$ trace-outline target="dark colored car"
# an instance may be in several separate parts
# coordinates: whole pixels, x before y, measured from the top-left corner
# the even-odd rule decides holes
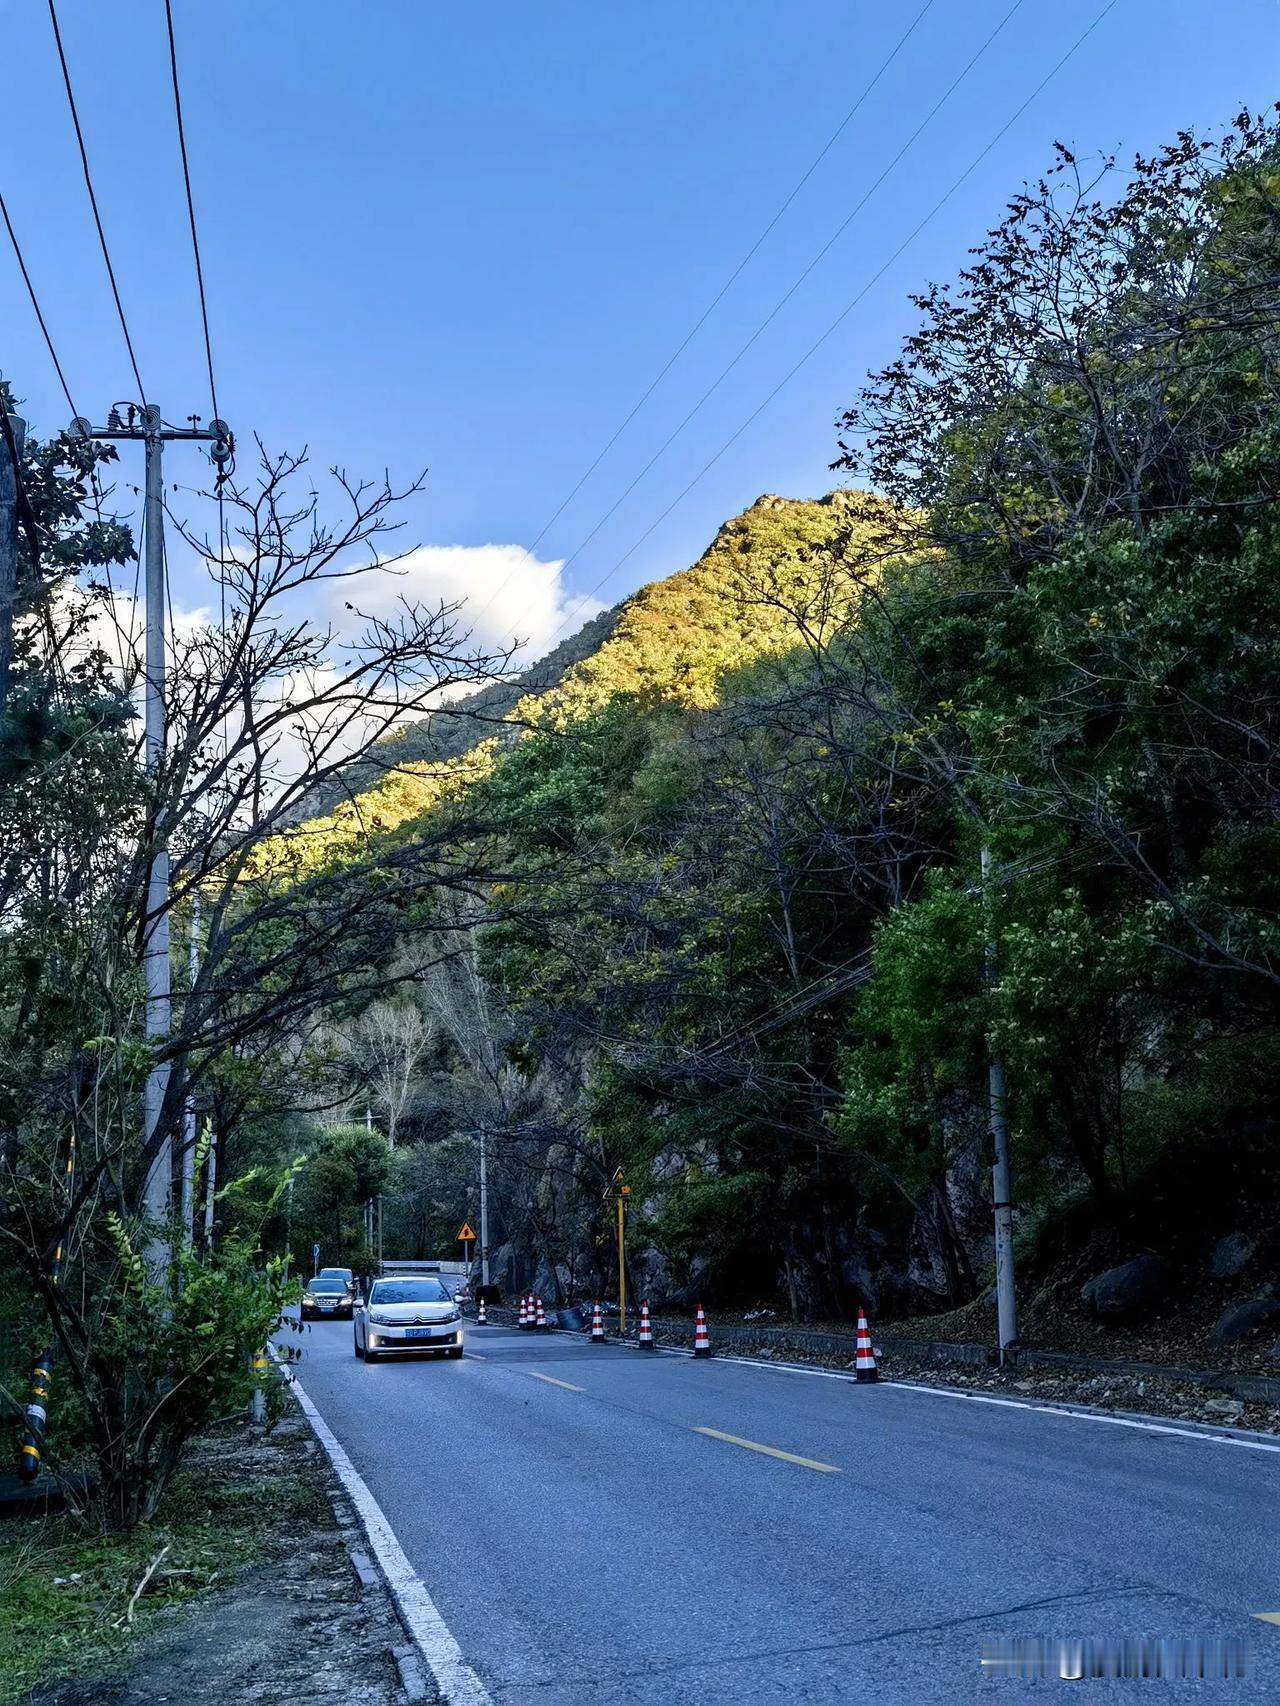
[[[301,1302],[301,1319],[353,1318],[356,1295],[353,1282],[338,1275],[320,1274],[308,1281]]]

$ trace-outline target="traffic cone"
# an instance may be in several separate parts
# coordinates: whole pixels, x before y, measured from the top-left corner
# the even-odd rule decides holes
[[[605,1335],[600,1304],[597,1300],[593,1306],[590,1336],[590,1342],[594,1344],[605,1344]]]
[[[535,1299],[536,1311],[534,1325],[536,1329],[546,1331],[549,1327],[549,1323],[545,1315],[543,1301],[540,1296]]]
[[[874,1382],[878,1380],[877,1366],[867,1322],[864,1310],[860,1306],[857,1319],[856,1382]]]
[[[696,1311],[695,1324],[694,1357],[707,1357],[711,1356],[711,1350],[703,1306],[698,1304]]]
[[[527,1329],[530,1324],[529,1298],[527,1294],[521,1296],[518,1325],[521,1330]]]
[[[641,1310],[638,1337],[639,1348],[651,1351],[655,1348],[647,1301],[643,1301],[641,1305]]]
[[[487,1325],[487,1318],[485,1301],[482,1295],[477,1304],[476,1320],[475,1324],[478,1326]]]

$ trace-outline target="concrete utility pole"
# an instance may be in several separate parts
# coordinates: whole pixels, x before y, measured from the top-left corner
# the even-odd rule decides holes
[[[1009,1347],[1016,1341],[1017,1331],[1008,1128],[1006,1117],[1006,1078],[1003,1057],[993,1047],[989,1056],[989,1117],[993,1148],[993,1194],[999,1351],[1002,1365]],[[985,981],[988,991],[994,987],[997,968],[996,945],[988,917],[984,954]],[[990,850],[984,845],[980,851],[984,909],[987,905],[990,870]]]
[[[20,456],[24,447],[26,422],[15,414],[7,414],[8,431],[0,444],[0,708],[7,700],[12,658],[12,633],[17,584],[18,504],[18,469],[14,460],[14,451]]]
[[[82,416],[71,422],[70,433],[83,438],[143,441],[145,452],[145,754],[148,774],[158,776],[162,764],[165,732],[166,606],[162,456],[163,443],[172,440],[211,442],[213,459],[222,467],[233,451],[230,429],[216,418],[208,427],[175,428],[164,424],[157,404],[129,405],[122,420],[119,406],[111,408],[106,428],[96,429]],[[166,1042],[170,1034],[169,897],[169,853],[163,842],[154,847],[149,871],[143,945],[147,1039],[153,1044]],[[167,1137],[157,1148],[148,1165],[143,1192],[143,1211],[154,1224],[167,1220],[172,1208],[172,1143]],[[144,1087],[143,1147],[150,1148],[158,1131],[169,1080],[168,1062],[153,1065]],[[167,1267],[170,1252],[167,1238],[154,1235],[147,1249],[153,1275]]]
[[[182,1234],[185,1245],[190,1246],[193,1233],[194,1156],[197,1137],[197,1123],[194,1097],[188,1096],[184,1116],[184,1144],[181,1166],[181,1208]],[[193,894],[189,949],[190,990],[194,991],[199,971],[200,894],[196,890]]]
[[[217,1128],[210,1122],[208,1150],[206,1160],[206,1183],[204,1213],[204,1247],[206,1256],[211,1255],[213,1248],[213,1231],[217,1167]]]
[[[483,1125],[479,1132],[479,1199],[481,1279],[481,1285],[486,1287],[490,1284],[487,1193],[486,1133]]]

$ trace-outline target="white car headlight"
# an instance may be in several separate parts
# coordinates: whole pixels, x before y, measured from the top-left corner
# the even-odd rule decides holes
[[[367,1319],[370,1324],[377,1325],[387,1325],[391,1324],[391,1318],[386,1315],[370,1311],[367,1315]]]

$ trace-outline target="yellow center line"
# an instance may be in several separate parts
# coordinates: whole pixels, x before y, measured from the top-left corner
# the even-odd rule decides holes
[[[1257,1619],[1275,1624],[1280,1625],[1280,1612],[1262,1612],[1251,1614]]]
[[[693,1431],[705,1436],[824,1473],[841,1473],[838,1467],[791,1453],[762,1443],[751,1441],[710,1427],[695,1427]]]
[[[532,1378],[573,1392],[585,1392],[584,1388],[535,1371],[527,1371]]]

